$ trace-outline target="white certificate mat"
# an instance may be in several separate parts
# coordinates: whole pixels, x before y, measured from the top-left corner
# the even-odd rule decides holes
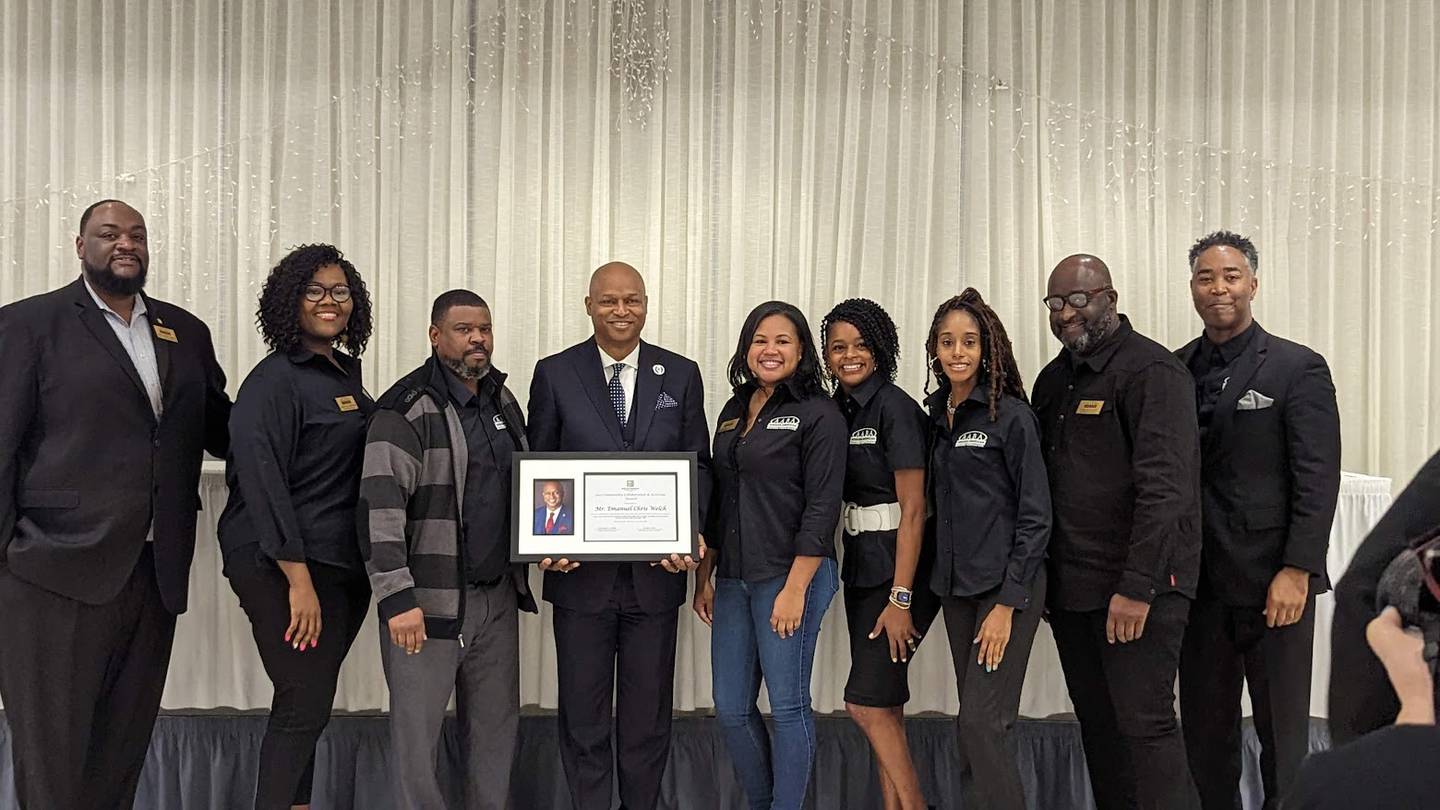
[[[517,453],[512,458],[512,561],[567,558],[571,560],[652,561],[672,554],[691,555],[698,553],[697,454],[632,452],[628,453]]]

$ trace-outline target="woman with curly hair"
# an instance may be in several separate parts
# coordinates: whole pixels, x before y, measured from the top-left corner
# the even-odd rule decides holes
[[[695,611],[712,627],[713,686],[717,717],[750,805],[757,810],[799,810],[804,803],[816,749],[810,682],[820,622],[838,586],[833,535],[839,513],[844,474],[845,418],[824,391],[821,367],[808,322],[794,305],[772,300],[755,308],[746,319],[728,369],[733,395],[721,411],[713,445],[714,482],[705,535],[710,547],[696,575]],[[767,686],[773,718],[773,742],[756,704],[762,679]],[[717,582],[712,585],[709,575],[718,568]]]
[[[936,557],[929,587],[941,597],[960,698],[958,737],[965,807],[1024,810],[1026,803],[1017,766],[1013,735],[1029,653],[1045,603],[1046,577],[1043,563],[1052,520],[1048,480],[1041,453],[1039,422],[1027,399],[1008,336],[999,318],[972,287],[938,307],[925,346],[938,389],[925,400],[933,430],[929,471],[936,522]]]
[[[896,328],[888,313],[873,301],[856,298],[838,303],[822,320],[823,351],[837,404],[847,419],[849,435],[842,515],[844,554],[841,575],[852,663],[844,694],[848,713],[867,735],[877,761],[885,810],[923,810],[926,806],[904,733],[903,708],[908,699],[908,662],[938,612],[939,600],[928,588],[930,545],[926,540],[925,468],[927,460],[928,424],[924,413],[916,402],[893,382],[900,353]]]
[[[225,573],[250,622],[261,659],[274,687],[274,700],[261,748],[255,807],[259,810],[310,806],[316,742],[329,719],[340,667],[364,619],[371,593],[356,535],[356,512],[367,418],[374,405],[364,388],[358,358],[371,335],[371,299],[355,267],[330,245],[304,245],[284,257],[271,272],[260,295],[256,322],[270,351],[241,385],[229,422],[231,441],[225,474],[230,495],[218,525]]]

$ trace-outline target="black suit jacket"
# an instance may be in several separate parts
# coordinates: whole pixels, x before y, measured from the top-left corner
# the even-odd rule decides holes
[[[697,452],[700,526],[704,525],[711,484],[710,446],[701,375],[694,361],[642,341],[638,357],[639,368],[631,407],[632,437],[629,443],[610,402],[597,344],[593,338],[537,362],[529,396],[528,437],[533,451],[602,452],[646,451],[657,452]],[[673,610],[685,602],[688,577],[645,563],[611,563],[587,562],[568,574],[546,572],[543,599],[572,610],[597,613],[606,609],[621,564],[631,566],[636,599],[647,613]]]
[[[1440,526],[1440,452],[1427,461],[1358,548],[1336,587],[1333,622],[1329,695],[1329,724],[1334,744],[1338,746],[1394,721],[1400,703],[1380,662],[1367,645],[1365,627],[1377,615],[1376,603],[1379,579],[1393,559],[1419,537]]]
[[[222,458],[228,449],[227,423],[230,404],[207,326],[182,308],[145,296],[149,323],[173,330],[176,343],[152,336],[163,394],[163,417],[157,421],[137,370],[80,279],[65,287],[0,308],[0,562],[22,580],[84,603],[103,604],[117,596],[137,563],[153,520],[155,570],[165,606],[175,614],[185,611],[199,500],[198,487],[204,449]]]
[[[1330,589],[1325,559],[1340,485],[1340,426],[1334,386],[1325,359],[1308,347],[1267,334],[1258,324],[1249,345],[1235,361],[1202,444],[1202,512],[1203,542],[1200,591],[1231,605],[1264,607],[1272,577],[1286,565],[1310,571],[1312,593]],[[1199,337],[1175,353],[1188,366],[1204,340]],[[1257,407],[1241,407],[1243,399]]]

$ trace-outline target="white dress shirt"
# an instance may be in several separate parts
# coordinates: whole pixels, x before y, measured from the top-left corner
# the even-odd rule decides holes
[[[636,384],[638,377],[638,365],[639,343],[625,358],[616,359],[611,357],[603,348],[598,348],[604,379],[608,386],[613,373],[612,366],[617,362],[624,365],[620,370],[620,382],[624,392],[626,412],[630,414],[635,413],[633,401]]]

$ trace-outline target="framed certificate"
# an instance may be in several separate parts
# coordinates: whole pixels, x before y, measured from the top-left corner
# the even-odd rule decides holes
[[[591,453],[525,452],[512,455],[512,561],[524,562],[564,558],[574,561],[653,561],[672,554],[698,555],[698,513],[697,458],[695,453],[630,452],[626,453]]]

